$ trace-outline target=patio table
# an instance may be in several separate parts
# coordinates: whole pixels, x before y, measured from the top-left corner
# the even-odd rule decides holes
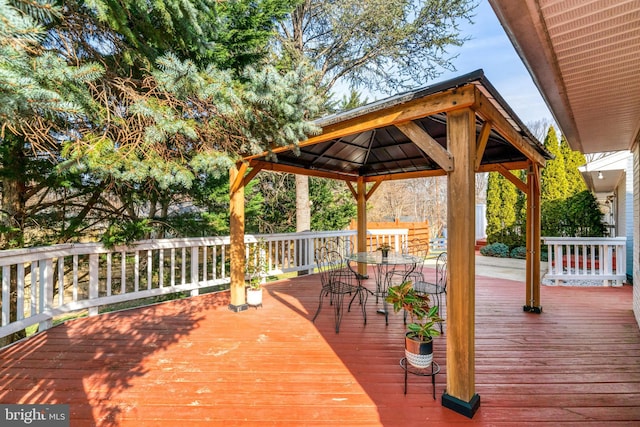
[[[413,255],[396,252],[389,252],[385,258],[380,250],[373,252],[360,252],[354,253],[348,256],[348,261],[374,265],[374,278],[376,286],[376,291],[366,290],[372,295],[376,295],[376,302],[378,302],[378,298],[382,298],[383,302],[383,308],[378,310],[377,312],[385,315],[385,321],[388,325],[388,315],[387,304],[385,300],[387,290],[390,285],[392,274],[397,268],[402,267],[406,277],[415,267],[420,260],[419,258]]]

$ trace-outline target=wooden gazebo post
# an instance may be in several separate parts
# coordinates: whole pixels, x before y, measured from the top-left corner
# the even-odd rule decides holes
[[[541,280],[540,265],[541,220],[540,204],[541,202],[540,179],[540,167],[531,161],[527,177],[527,219],[526,246],[527,250],[526,263],[526,301],[523,310],[538,313],[542,313],[542,308],[540,304],[540,284]]]
[[[357,252],[367,252],[367,225],[366,202],[366,184],[363,178],[359,177],[357,181]],[[366,275],[366,264],[359,264],[358,267],[360,274]]]
[[[475,218],[475,171],[476,147],[475,112],[468,108],[447,112],[447,146],[454,160],[454,169],[448,173],[448,202],[447,217],[448,235],[447,239],[448,269],[447,312],[446,351],[447,375],[447,389],[441,400],[444,406],[471,418],[480,406],[480,397],[475,392]]]
[[[237,166],[230,169],[230,275],[230,302],[229,309],[236,312],[246,310],[247,308],[244,283],[245,271],[245,251],[244,240],[245,218],[244,195],[243,173],[247,166],[242,165],[239,170]]]

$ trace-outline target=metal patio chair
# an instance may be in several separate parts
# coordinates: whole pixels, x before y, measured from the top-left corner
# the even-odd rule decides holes
[[[344,311],[344,299],[346,295],[350,295],[351,299],[348,308],[349,311],[354,298],[358,298],[361,305],[364,321],[366,325],[366,301],[368,295],[364,288],[357,283],[355,275],[348,268],[343,257],[339,252],[322,247],[316,250],[316,263],[321,279],[321,291],[319,297],[319,304],[316,312],[313,318],[314,323],[321,310],[324,298],[329,297],[330,303],[334,308],[334,316],[336,333],[339,333],[340,324]]]
[[[436,277],[435,282],[429,282],[423,279],[416,281],[413,285],[415,290],[418,292],[431,295],[436,298],[436,305],[440,308],[447,291],[447,253],[445,252],[439,254],[436,263]],[[441,321],[440,324],[440,331],[443,332],[443,326]]]

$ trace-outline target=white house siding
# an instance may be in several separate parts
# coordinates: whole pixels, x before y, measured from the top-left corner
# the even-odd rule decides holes
[[[633,211],[633,285],[633,310],[638,324],[640,327],[640,239],[640,216],[638,207],[640,207],[640,149],[639,144],[636,144],[633,149],[633,203],[636,208]]]
[[[625,224],[625,236],[627,237],[626,256],[627,274],[631,279],[633,276],[633,271],[634,265],[633,260],[634,246],[633,248],[634,234],[634,181],[633,177],[634,157],[630,155],[627,160],[627,164],[624,182],[627,186],[624,190],[624,222],[620,224]]]
[[[486,223],[487,225],[486,216],[486,204],[476,204],[475,227],[475,236],[476,240],[486,238]]]

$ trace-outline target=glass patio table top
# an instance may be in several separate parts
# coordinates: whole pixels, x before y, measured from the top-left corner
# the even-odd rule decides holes
[[[374,275],[376,286],[375,292],[369,291],[372,294],[376,296],[376,302],[381,298],[383,302],[383,308],[378,310],[378,313],[385,314],[386,320],[388,324],[388,314],[387,305],[384,299],[386,296],[388,287],[394,284],[391,282],[393,277],[406,277],[409,273],[415,269],[416,265],[422,261],[420,258],[412,255],[395,252],[389,252],[385,258],[380,250],[373,252],[360,252],[354,253],[348,256],[348,260],[351,262],[370,264],[375,266]],[[393,274],[397,271],[401,271],[404,274]]]
[[[405,254],[397,252],[389,252],[386,258],[382,256],[382,251],[375,251],[373,252],[359,252],[349,255],[348,259],[352,261],[360,263],[373,264],[396,265],[400,265],[415,264],[421,261],[419,258],[410,254]]]

